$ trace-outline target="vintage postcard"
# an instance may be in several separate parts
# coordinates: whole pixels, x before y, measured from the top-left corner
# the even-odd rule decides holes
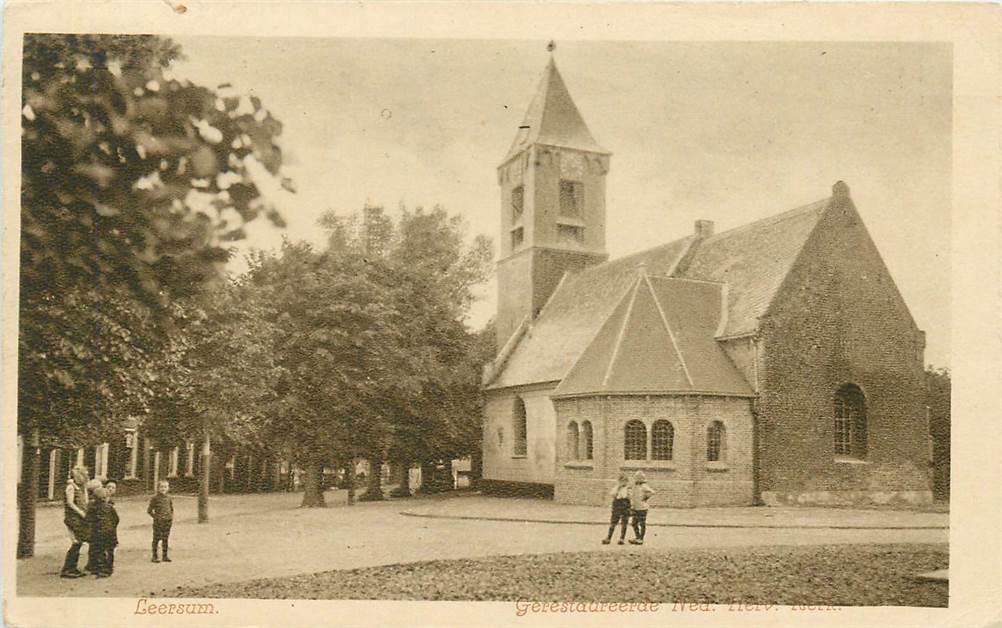
[[[14,2],[6,7],[4,38],[3,620],[11,626],[477,625],[988,626],[1000,623],[1000,396],[1000,35],[998,7],[986,4],[262,3]]]

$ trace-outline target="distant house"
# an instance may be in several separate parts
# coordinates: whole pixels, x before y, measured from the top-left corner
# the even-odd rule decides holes
[[[927,502],[931,500],[923,359],[925,334],[918,329],[858,214],[845,183],[836,183],[829,198],[718,234],[710,221],[696,221],[694,232],[646,251],[608,262],[605,250],[606,205],[604,184],[611,157],[591,136],[552,59],[512,146],[498,170],[502,224],[497,323],[499,355],[486,369],[483,462],[484,486],[550,490],[561,502],[604,504],[606,492],[618,474],[642,469],[657,492],[654,503],[672,506],[778,503]]]
[[[117,479],[119,494],[126,495],[154,491],[158,480],[169,480],[173,493],[197,492],[201,464],[200,443],[193,440],[183,440],[175,444],[158,443],[142,434],[141,423],[129,421],[119,437],[110,441],[77,448],[40,447],[39,499],[61,500],[71,467],[84,465],[92,477]],[[254,492],[268,490],[284,490],[291,482],[289,461],[273,456],[263,456],[242,448],[227,447],[214,442],[210,491],[214,493]],[[18,441],[19,465],[19,484],[25,446],[20,436]]]

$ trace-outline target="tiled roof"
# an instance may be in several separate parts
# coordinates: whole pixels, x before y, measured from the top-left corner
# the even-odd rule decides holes
[[[532,144],[544,144],[572,148],[587,151],[608,154],[595,140],[574,103],[552,58],[547,65],[537,91],[528,109],[524,120],[509,150],[502,163],[506,162],[517,153]]]
[[[568,277],[561,283],[508,359],[495,380],[489,384],[489,388],[500,388],[562,379],[591,341],[630,287],[640,263],[644,263],[651,274],[668,274],[685,251],[693,238],[687,237],[644,252],[594,266]]]
[[[728,286],[728,317],[722,335],[727,336],[752,332],[757,329],[757,319],[764,314],[803,246],[829,204],[829,198],[793,210],[711,236],[700,242],[684,268],[680,268],[677,276],[723,282]]]
[[[691,236],[648,250],[591,267],[568,277],[557,289],[489,387],[497,388],[563,380],[597,335],[634,284],[641,265],[650,276],[672,276],[725,283],[727,287],[726,319],[721,336],[754,332],[758,318],[765,313],[781,284],[830,201],[826,199],[821,201],[699,240]],[[693,349],[695,356],[705,349]],[[715,329],[707,332],[712,339]]]
[[[643,393],[703,393],[753,396],[753,391],[714,339],[714,333],[722,313],[722,302],[725,298],[722,284],[673,278],[654,278],[640,272],[632,287],[603,326],[599,333],[554,392],[553,397],[588,394]]]

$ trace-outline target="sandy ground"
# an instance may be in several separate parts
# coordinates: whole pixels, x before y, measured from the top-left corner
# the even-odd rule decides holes
[[[759,508],[658,509],[651,512],[646,546],[600,546],[606,514],[602,508],[561,505],[549,501],[469,496],[417,498],[345,506],[344,491],[329,491],[326,509],[299,509],[301,493],[276,493],[212,497],[210,523],[196,524],[196,500],[189,496],[174,496],[176,518],[171,537],[171,563],[150,563],[151,530],[144,499],[121,499],[117,505],[121,520],[115,574],[110,578],[59,579],[58,574],[67,546],[60,508],[39,509],[35,558],[18,561],[17,582],[19,596],[93,596],[132,597],[168,594],[179,587],[427,560],[601,549],[605,551],[643,551],[648,547],[669,548],[858,543],[947,543],[949,514],[920,512],[837,509]]]

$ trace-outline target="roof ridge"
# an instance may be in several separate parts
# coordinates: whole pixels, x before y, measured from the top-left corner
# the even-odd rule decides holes
[[[715,241],[723,238],[749,229],[755,227],[760,227],[774,224],[801,214],[806,214],[814,211],[827,209],[831,202],[832,197],[828,197],[776,214],[770,215],[751,222],[740,225],[705,238],[708,241],[712,240]]]
[[[694,387],[694,382],[687,366],[685,360],[674,333],[669,323],[663,307],[659,300],[656,292],[651,284],[649,277],[644,272],[643,277],[653,300],[665,329],[670,337],[673,348],[678,358],[690,387]]]
[[[656,251],[670,248],[687,239],[694,239],[694,236],[688,235],[650,248],[628,254],[624,256],[602,262],[588,267],[573,275],[576,280],[593,275],[598,272],[622,266],[630,260],[640,256],[648,255]],[[672,271],[677,263],[688,249],[685,249],[675,260],[672,266]]]
[[[689,282],[702,283],[718,285],[726,285],[727,282],[713,280],[694,278],[677,276],[654,274],[647,275],[652,279],[661,280],[686,281]]]
[[[632,290],[632,294],[629,295],[630,301],[616,336],[616,340],[603,378],[602,385],[606,387],[616,361],[619,355],[621,344],[633,310],[637,295],[640,278],[633,282]],[[614,309],[610,316],[616,313]],[[617,303],[617,308],[619,307],[619,303]],[[624,295],[624,299],[628,295]]]

